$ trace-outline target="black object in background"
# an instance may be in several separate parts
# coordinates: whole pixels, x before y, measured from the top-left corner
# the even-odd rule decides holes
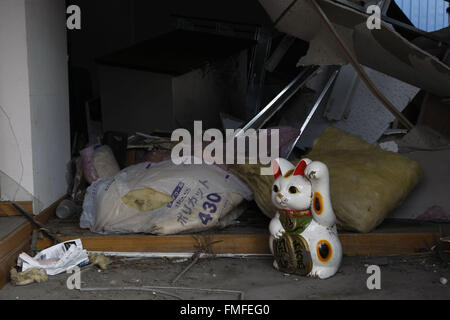
[[[126,155],[128,140],[128,134],[126,133],[109,131],[104,134],[103,140],[103,144],[109,146],[112,150],[113,153],[120,168],[121,169],[125,168],[126,162]]]

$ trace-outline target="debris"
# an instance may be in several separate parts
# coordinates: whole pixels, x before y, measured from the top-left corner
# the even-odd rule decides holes
[[[13,202],[12,204],[17,210],[21,212],[22,215],[34,225],[37,227],[47,236],[55,243],[59,243],[62,241],[55,236],[50,233],[42,224],[38,222],[28,213],[19,205],[17,203]]]
[[[438,255],[441,259],[443,261],[450,264],[450,236],[446,236],[448,237],[441,238],[436,248]]]
[[[158,289],[147,287],[105,287],[103,288],[80,288],[80,291],[90,292],[91,291],[148,291],[152,292],[153,295],[158,294],[164,295],[167,296],[178,299],[179,300],[183,300],[183,298],[175,294],[164,291]]]
[[[303,123],[300,129],[300,133],[290,148],[289,152],[285,156],[285,158],[289,158],[293,150],[299,141],[306,128],[313,117],[317,109],[321,104],[324,98],[334,83],[339,73],[339,70],[335,70],[330,77],[320,94],[311,110],[307,117]]]
[[[145,287],[148,288],[162,289],[165,290],[170,289],[182,291],[200,291],[214,293],[223,293],[234,294],[238,294],[239,300],[244,300],[244,292],[242,291],[234,290],[214,289],[197,288],[181,287],[166,287],[158,286],[156,287]]]
[[[88,183],[92,183],[100,178],[105,178],[113,176],[119,172],[120,170],[119,166],[110,147],[106,145],[100,145],[96,146],[90,146],[80,151],[80,153],[83,163],[83,175]]]
[[[434,205],[429,208],[424,213],[420,215],[415,218],[416,220],[427,221],[450,221],[450,215],[440,206]]]
[[[63,199],[65,200],[61,201],[56,209],[56,216],[60,219],[66,219],[72,216],[81,212],[82,210],[81,206],[79,206],[73,201],[69,199]]]
[[[332,113],[331,121],[337,121],[332,125],[342,130],[353,134],[359,136],[369,143],[373,143],[377,141],[389,127],[391,122],[396,118],[388,111],[378,99],[371,94],[369,90],[358,77],[353,83],[351,75],[356,74],[351,65],[346,65],[341,67],[340,76],[336,80],[336,86],[332,89],[327,106],[328,114]],[[368,68],[364,68],[365,72],[369,75],[375,85],[392,103],[398,111],[403,111],[420,90],[417,88],[387,75]]]
[[[201,238],[197,237],[195,237],[199,245],[198,246],[197,252],[194,253],[191,258],[192,262],[180,273],[172,280],[171,284],[175,284],[191,267],[195,265],[201,256],[202,253],[210,253],[212,250],[211,246],[215,243],[222,242],[221,240],[219,241],[210,242],[202,243]]]
[[[81,156],[76,158],[72,159],[68,166],[68,171],[66,174],[66,178],[68,182],[68,194],[70,194],[70,198],[76,202],[77,204],[82,203],[86,189],[86,182],[83,176],[83,162]]]
[[[35,230],[37,229],[33,230],[31,239],[31,243],[30,247],[32,252],[34,252],[36,251],[36,247],[39,236],[39,230]]]
[[[315,77],[319,72],[320,68],[316,66],[309,66],[305,68],[271,101],[254,117],[243,126],[242,130],[238,131],[236,136],[240,135],[246,131],[251,128],[261,128],[283,107],[286,102],[290,100],[293,95],[297,93],[297,91],[308,83],[308,81]]]
[[[440,279],[440,283],[443,285],[446,285],[448,281],[445,277],[441,277]]]
[[[48,275],[54,275],[65,272],[67,270],[76,266],[85,265],[89,260],[86,250],[84,250],[80,239],[76,239],[57,244],[38,253],[35,257],[30,257],[27,253],[22,253],[19,255],[17,265],[22,268],[22,272],[32,268],[39,268],[44,269]]]
[[[448,103],[440,97],[433,95],[429,93],[426,93],[422,101],[421,110],[418,120],[419,124],[428,126],[437,132],[441,135],[445,137],[450,138],[450,130],[448,124],[450,120],[450,109]]]
[[[295,37],[285,34],[275,50],[265,63],[265,69],[270,72],[274,72],[274,71],[281,61],[287,52],[289,50],[296,40]]]
[[[343,44],[350,50],[350,54],[361,64],[443,97],[447,97],[450,84],[450,68],[438,59],[413,44],[394,30],[389,23],[382,21],[380,30],[372,30],[367,27],[367,13],[361,12],[329,0],[320,0],[320,7],[339,34]],[[337,42],[319,14],[311,4],[318,6],[316,1],[307,0],[289,1],[267,0],[259,0],[262,5],[274,22],[277,30],[310,42],[309,51],[301,59],[297,65],[342,65],[349,62],[349,58],[343,54],[341,43]]]
[[[48,277],[46,272],[44,269],[34,268],[27,269],[26,271],[22,272],[18,272],[15,267],[10,270],[10,276],[12,284],[16,286],[22,286],[30,284],[36,282],[38,283],[47,281]]]
[[[104,134],[103,139],[103,144],[109,146],[120,169],[126,168],[126,154],[128,142],[128,134],[126,133],[109,131]]]
[[[450,139],[446,137],[432,129],[426,126],[422,125],[417,125],[407,134],[401,139],[398,142],[399,147],[401,152],[406,152],[414,150],[432,151],[436,151],[441,150],[450,149]]]
[[[188,258],[179,258],[181,259],[177,259],[171,260],[171,263],[183,263],[189,260]]]
[[[102,254],[92,254],[90,255],[89,256],[89,262],[94,265],[98,266],[101,270],[107,270],[108,266],[108,265],[112,263],[112,260],[104,255]]]
[[[388,141],[380,143],[379,142],[379,147],[384,150],[392,152],[397,153],[399,149],[398,148],[398,144],[394,141]]]
[[[174,284],[198,261],[200,257],[200,253],[198,252],[193,255],[193,257],[192,262],[180,273],[172,280],[171,284]]]

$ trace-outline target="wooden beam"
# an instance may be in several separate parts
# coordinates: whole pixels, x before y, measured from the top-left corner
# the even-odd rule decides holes
[[[200,239],[202,243],[219,241],[211,246],[213,254],[269,254],[269,235],[263,234],[222,234],[204,235],[198,234],[196,235],[180,235],[162,236],[140,235],[121,235],[91,236],[81,237],[83,247],[89,251],[122,252],[144,252],[173,253],[194,252],[198,243],[197,239]],[[404,233],[372,233],[368,234],[344,233],[339,235],[345,256],[374,256],[407,255],[430,251],[431,247],[436,244],[443,235],[438,232],[406,232]],[[53,245],[49,239],[38,240],[37,249],[41,250]],[[63,241],[75,239],[77,235],[61,237]]]
[[[351,256],[363,255],[364,256],[379,256],[402,255],[409,255],[426,252],[430,252],[432,247],[438,243],[443,234],[439,232],[407,232],[403,233],[392,233],[346,234],[340,235],[343,248],[344,255]]]
[[[260,234],[246,235],[202,235],[198,234],[196,235],[180,235],[162,236],[140,235],[124,235],[81,237],[84,248],[89,251],[131,252],[151,252],[174,253],[195,252],[200,243],[213,243],[211,247],[213,253],[260,254],[269,253],[268,244],[268,236]],[[36,248],[40,250],[44,249],[52,245],[48,239],[38,240]],[[71,240],[77,238],[72,236],[66,236],[61,238],[62,241]]]
[[[12,202],[6,201],[0,201],[0,217],[7,216],[21,216],[21,214],[17,209],[13,207]],[[20,206],[27,212],[31,214],[33,213],[33,208],[32,201],[17,201],[16,203]]]

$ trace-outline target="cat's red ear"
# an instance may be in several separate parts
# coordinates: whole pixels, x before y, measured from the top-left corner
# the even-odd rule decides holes
[[[295,176],[298,175],[304,175],[305,171],[305,169],[307,166],[307,165],[306,161],[302,160],[297,166],[295,170],[293,175]]]
[[[275,181],[278,177],[282,175],[281,169],[277,161],[275,159],[272,164],[272,165],[274,176]]]

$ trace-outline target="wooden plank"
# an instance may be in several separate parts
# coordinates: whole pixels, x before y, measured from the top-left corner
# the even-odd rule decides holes
[[[0,216],[21,216],[21,213],[16,209],[12,206],[12,202],[6,201],[0,201]],[[30,213],[34,212],[33,211],[32,201],[17,201],[16,203],[23,208],[26,212]]]
[[[430,252],[433,245],[437,244],[442,236],[442,234],[438,232],[413,232],[409,233],[380,233],[358,234],[344,234],[340,235],[344,254],[348,256],[364,255],[371,256],[408,255],[422,252]]]
[[[198,245],[197,238],[203,242],[219,242],[212,245],[212,252],[218,254],[269,254],[269,234],[239,234],[205,235],[191,235],[153,236],[147,235],[116,235],[80,237],[83,243],[84,248],[90,251],[121,252],[146,252],[171,253],[194,252]],[[347,233],[339,234],[345,256],[370,256],[408,255],[422,252],[429,252],[432,246],[437,244],[443,234],[436,232],[410,233],[377,233],[365,234]],[[49,239],[38,240],[37,249],[41,250],[53,245]],[[63,241],[75,239],[76,235],[62,237]]]
[[[196,251],[199,245],[198,238],[202,244],[216,242],[211,245],[212,253],[250,254],[254,253],[259,254],[269,253],[268,244],[268,236],[260,234],[236,235],[225,234],[223,235],[198,235],[183,235],[161,236],[139,235],[122,235],[85,237],[81,237],[83,247],[89,251],[129,252],[151,252],[174,253],[192,252]],[[38,240],[36,248],[40,250],[44,249],[52,245],[48,239]],[[64,241],[76,239],[76,236],[66,236],[61,238]]]

